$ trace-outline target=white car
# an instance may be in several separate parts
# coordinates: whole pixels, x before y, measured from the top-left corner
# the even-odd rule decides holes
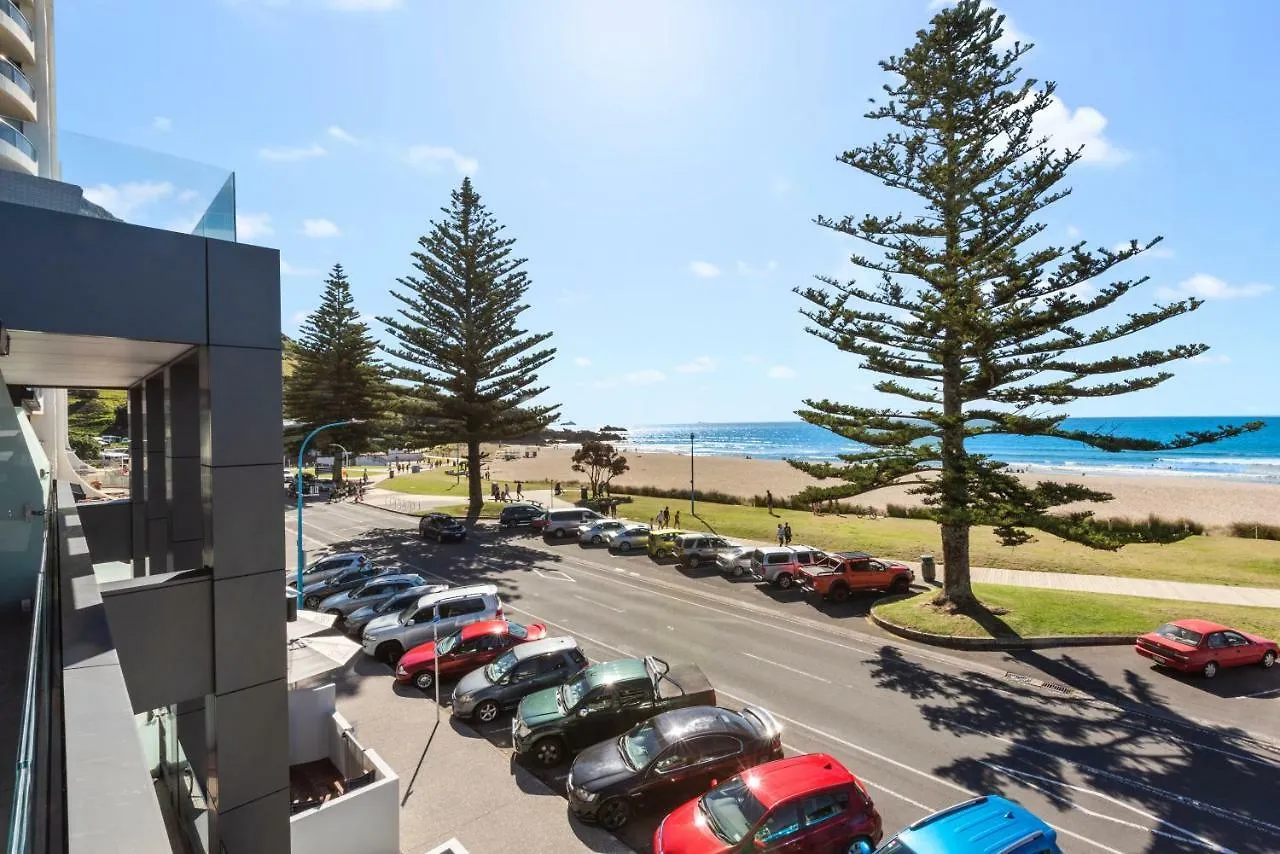
[[[603,520],[590,521],[579,526],[578,531],[578,539],[581,544],[603,545],[608,535],[636,523],[623,519],[605,519]]]
[[[717,554],[716,561],[717,567],[721,573],[737,578],[751,572],[751,563],[754,547],[742,546],[736,546],[731,549],[722,550]]]
[[[633,550],[646,550],[651,530],[649,525],[632,523],[619,530],[615,530],[606,537],[606,543],[611,551],[626,552]]]

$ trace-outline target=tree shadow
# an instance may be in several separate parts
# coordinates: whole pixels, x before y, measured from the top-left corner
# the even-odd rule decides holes
[[[869,662],[878,688],[897,692],[916,701],[918,712],[933,730],[963,739],[964,755],[934,768],[932,773],[979,793],[999,792],[1013,798],[1044,796],[1061,810],[1079,807],[1159,830],[1159,834],[1147,834],[1145,852],[1203,849],[1207,846],[1189,837],[1200,837],[1225,848],[1243,851],[1280,851],[1280,828],[1264,817],[1273,816],[1275,782],[1280,771],[1276,756],[1259,752],[1242,730],[1226,727],[1208,728],[1194,723],[1166,704],[1143,676],[1132,673],[1122,693],[1082,662],[1056,663],[1033,651],[1019,654],[1050,674],[1070,667],[1075,682],[1103,700],[1138,700],[1159,710],[1159,718],[1134,718],[1121,708],[1071,699],[1069,695],[979,673],[934,669],[906,658],[897,647],[885,646]],[[1138,819],[1115,801],[1136,807],[1155,819]],[[1041,817],[1056,824],[1061,816],[1045,813]]]

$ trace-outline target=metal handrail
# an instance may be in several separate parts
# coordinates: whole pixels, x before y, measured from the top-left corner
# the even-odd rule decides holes
[[[28,658],[21,725],[16,755],[14,788],[10,815],[7,852],[11,854],[25,854],[30,847],[32,825],[31,808],[38,708],[43,700],[36,695],[44,680],[39,678],[47,659],[47,638],[48,630],[46,589],[49,585],[52,539],[51,531],[56,522],[54,491],[52,487],[44,515],[44,526],[40,567],[36,579],[36,588],[33,602],[31,636]]]
[[[27,77],[13,62],[6,58],[0,57],[0,73],[20,87],[32,99],[36,98],[34,86]]]
[[[2,119],[0,119],[0,138],[14,146],[27,155],[33,160],[37,160],[37,152],[33,143],[20,131]]]
[[[8,15],[9,17],[17,22],[28,37],[34,40],[34,31],[32,26],[25,16],[12,0],[0,0],[0,5]]]

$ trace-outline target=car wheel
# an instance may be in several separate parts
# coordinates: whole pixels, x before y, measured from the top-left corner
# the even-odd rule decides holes
[[[842,603],[848,600],[850,594],[850,590],[845,584],[838,584],[831,588],[829,595],[832,600],[838,603]]]
[[[793,586],[793,577],[788,573],[782,573],[777,576],[775,583],[777,587],[784,590],[789,589]]]
[[[910,583],[908,579],[904,576],[897,576],[890,586],[890,592],[896,594],[901,594],[909,591]]]
[[[377,648],[376,655],[378,659],[391,666],[395,665],[403,654],[403,648],[399,642],[393,641],[384,644]]]
[[[495,701],[489,700],[481,703],[475,710],[474,714],[477,720],[483,723],[491,723],[498,718],[500,710],[498,705]]]
[[[594,535],[591,539],[591,543],[594,545],[598,545],[602,544],[603,540],[600,535]]]
[[[327,613],[328,615],[333,616],[337,618],[341,618],[342,614],[341,610],[335,609],[330,609]]]
[[[565,537],[566,533],[564,529],[555,529],[552,535],[557,539],[561,539]]]
[[[305,609],[314,610],[317,608],[321,601],[318,596],[305,596],[303,605]]]
[[[1272,668],[1276,661],[1277,656],[1275,652],[1270,650],[1265,653],[1260,662],[1261,667],[1268,669]]]
[[[430,669],[419,672],[415,675],[414,680],[416,687],[425,692],[430,691],[434,685],[434,673]]]
[[[1215,677],[1219,668],[1217,661],[1209,661],[1202,667],[1202,674],[1204,678],[1211,679]]]
[[[631,548],[631,544],[625,540],[617,545],[617,550],[623,552],[629,552]]]
[[[531,752],[533,757],[540,766],[551,767],[557,765],[562,761],[565,751],[564,743],[557,737],[548,737],[536,742]]]
[[[628,802],[620,798],[614,798],[602,803],[597,812],[597,821],[605,829],[611,831],[617,831],[627,824],[631,816],[631,808]]]
[[[732,577],[736,578],[740,578],[744,573],[744,568],[740,565],[734,564],[732,568],[731,573]]]

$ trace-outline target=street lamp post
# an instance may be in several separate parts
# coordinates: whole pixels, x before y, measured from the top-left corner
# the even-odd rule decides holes
[[[305,567],[305,555],[303,537],[303,514],[304,502],[303,479],[303,462],[305,449],[312,439],[321,432],[328,429],[361,423],[361,419],[350,419],[320,426],[316,428],[307,435],[299,447],[296,476],[297,508],[297,594],[298,608],[302,608],[304,602],[303,581],[303,575]]]
[[[690,472],[691,476],[690,485],[690,515],[695,517],[695,492],[694,469],[694,446],[695,434],[690,432]]]

